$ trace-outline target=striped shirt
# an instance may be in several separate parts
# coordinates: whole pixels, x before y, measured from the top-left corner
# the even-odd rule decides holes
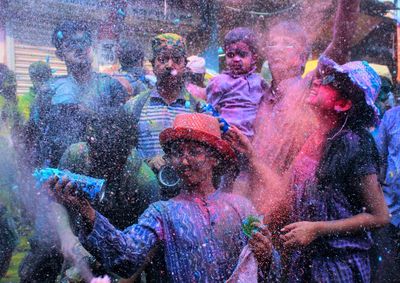
[[[137,148],[140,158],[152,158],[158,155],[164,155],[163,151],[159,142],[159,134],[165,129],[171,127],[176,116],[177,115],[183,113],[192,113],[195,106],[187,103],[185,98],[189,96],[187,89],[183,90],[179,97],[172,103],[168,105],[154,88],[151,92],[149,100],[144,104],[138,124],[138,141]]]

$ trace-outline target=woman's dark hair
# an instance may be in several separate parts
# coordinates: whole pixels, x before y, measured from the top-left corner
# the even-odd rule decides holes
[[[243,27],[239,27],[232,30],[227,33],[224,39],[224,48],[225,48],[229,45],[239,42],[243,42],[247,44],[252,52],[255,54],[258,54],[258,42],[257,38],[255,34],[251,29]]]
[[[67,41],[69,39],[74,35],[79,32],[84,32],[90,44],[92,43],[92,33],[87,23],[83,21],[75,21],[67,20],[57,25],[52,35],[52,44],[56,47],[54,48],[58,49],[62,46],[63,42]]]
[[[352,103],[352,107],[348,111],[344,112],[340,119],[342,124],[346,123],[345,127],[350,129],[365,128],[371,127],[375,125],[376,121],[376,114],[374,110],[371,106],[366,103],[365,95],[363,90],[356,86],[350,80],[347,75],[343,74],[335,74],[335,79],[341,82],[339,87],[336,87],[339,91],[342,98],[350,100]]]

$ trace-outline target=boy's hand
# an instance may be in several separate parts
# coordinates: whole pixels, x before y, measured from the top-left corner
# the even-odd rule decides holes
[[[52,177],[43,185],[48,192],[55,200],[57,202],[63,205],[68,211],[73,219],[79,215],[88,227],[90,227],[93,225],[95,217],[95,212],[88,201],[88,200],[78,193],[76,186],[65,177],[61,180],[57,177]]]
[[[268,265],[271,261],[272,250],[273,248],[271,240],[271,236],[267,226],[263,226],[262,224],[258,223],[254,223],[253,225],[259,227],[259,231],[256,232],[252,234],[252,238],[250,238],[249,242],[249,246],[259,264],[264,266]]]

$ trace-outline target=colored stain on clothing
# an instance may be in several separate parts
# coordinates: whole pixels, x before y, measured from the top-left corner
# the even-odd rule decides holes
[[[377,174],[379,170],[379,161],[376,147],[372,137],[365,129],[355,131],[345,130],[326,144],[321,163],[307,156],[298,156],[293,165],[293,174],[292,185],[295,196],[295,201],[292,222],[307,221],[330,221],[348,218],[363,212],[363,205],[360,200],[363,189],[359,186],[361,177],[372,174]],[[369,258],[369,250],[372,245],[372,240],[369,232],[361,231],[352,234],[325,236],[319,238],[305,248],[293,252],[289,266],[289,282],[369,282],[371,272]],[[337,133],[339,129],[335,129],[332,133]]]
[[[228,279],[235,267],[240,253],[246,242],[246,237],[241,231],[241,223],[249,214],[254,214],[254,210],[248,200],[236,195],[217,192],[207,197],[201,199],[182,193],[173,199],[152,204],[139,219],[138,224],[133,225],[124,231],[116,231],[105,218],[97,214],[93,230],[89,236],[81,238],[86,248],[101,259],[109,269],[120,272],[120,275],[131,275],[144,264],[149,253],[160,243],[164,249],[164,257],[167,269],[167,281],[178,282],[222,282]]]

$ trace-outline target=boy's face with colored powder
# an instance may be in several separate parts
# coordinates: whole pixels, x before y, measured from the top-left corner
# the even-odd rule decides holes
[[[181,141],[179,142],[175,142],[172,146],[171,152],[167,156],[171,163],[171,164],[176,170],[179,176],[185,185],[189,187],[200,184],[208,180],[212,179],[213,170],[218,162],[212,150],[204,145],[194,141]]]
[[[91,66],[93,59],[92,55],[91,40],[87,33],[85,32],[78,31],[67,40],[64,41],[61,46],[57,51],[61,58],[66,64],[75,68],[79,68],[89,66]]]
[[[225,47],[226,57],[226,63],[229,70],[235,75],[247,74],[252,70],[257,60],[257,56],[250,48],[245,42],[240,41],[235,43],[230,44]]]

